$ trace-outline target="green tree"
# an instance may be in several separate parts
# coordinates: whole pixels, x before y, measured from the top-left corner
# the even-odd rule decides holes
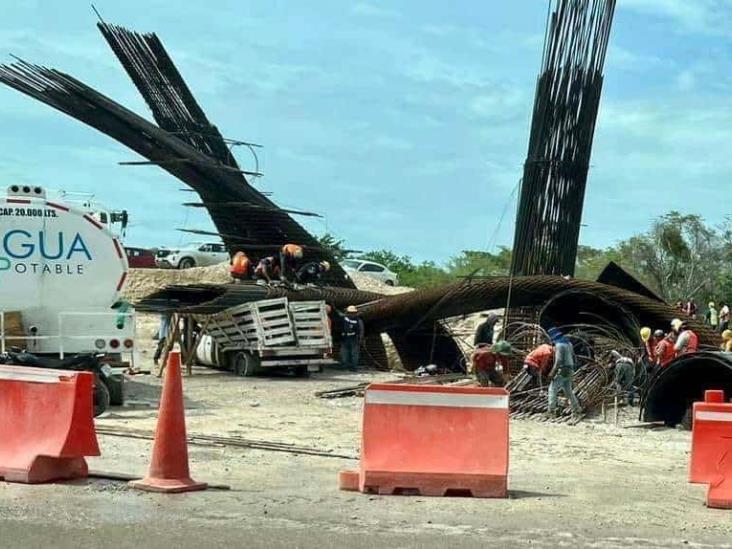
[[[336,260],[339,261],[346,257],[347,251],[345,248],[345,239],[339,239],[327,231],[323,236],[316,237],[321,247],[330,251]]]
[[[702,217],[694,214],[686,215],[673,211],[656,220],[649,231],[620,242],[617,248],[619,262],[668,301],[683,300],[689,298],[703,298],[713,295],[724,276],[726,264],[729,259],[730,242],[725,242],[725,232],[720,233],[713,228],[706,225]]]

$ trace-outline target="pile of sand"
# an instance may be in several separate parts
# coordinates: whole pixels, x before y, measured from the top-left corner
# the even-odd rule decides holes
[[[227,262],[207,267],[197,267],[183,270],[169,269],[130,269],[125,287],[122,292],[122,299],[132,302],[169,285],[180,284],[223,284],[231,281],[228,270],[229,266]],[[390,286],[374,278],[358,273],[353,273],[352,278],[358,289],[387,295],[398,294],[412,291],[412,288]]]
[[[182,270],[170,269],[129,269],[127,281],[122,292],[122,298],[128,301],[133,302],[147,295],[164,288],[169,285],[182,284],[180,285],[209,283],[214,284],[221,284],[230,282],[227,263],[223,263],[207,267],[196,267]]]

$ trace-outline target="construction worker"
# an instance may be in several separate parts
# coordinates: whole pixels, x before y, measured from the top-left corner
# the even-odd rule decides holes
[[[659,341],[655,348],[655,353],[657,370],[667,367],[670,362],[672,362],[675,357],[674,342],[675,344],[673,331],[666,335],[665,336],[663,330],[656,330],[655,335],[659,340]]]
[[[554,359],[554,346],[550,344],[545,343],[540,345],[527,354],[524,360],[524,370],[541,384],[541,380],[549,375]]]
[[[345,316],[341,314],[340,363],[343,367],[352,371],[357,371],[359,362],[360,348],[364,338],[364,325],[362,320],[358,316],[358,311],[356,307],[352,305],[347,307]]]
[[[719,323],[719,314],[715,306],[715,302],[709,302],[707,311],[705,315],[705,321],[712,329],[716,331],[718,327]]]
[[[558,417],[558,394],[561,390],[569,401],[575,416],[580,416],[582,411],[580,403],[573,391],[572,384],[572,377],[577,366],[576,358],[571,344],[558,328],[551,328],[548,333],[554,345],[554,364],[549,376],[551,380],[548,391],[548,411],[550,416],[554,417]]]
[[[634,406],[634,401],[635,389],[633,385],[635,378],[635,365],[632,359],[622,355],[617,351],[612,349],[611,354],[612,359],[614,362],[614,384],[618,393],[625,395],[629,406]]]
[[[280,267],[280,261],[278,257],[270,256],[261,259],[258,263],[254,271],[254,277],[257,282],[264,282],[269,284],[274,280],[280,279],[281,272]]]
[[[330,263],[327,261],[323,261],[319,262],[309,262],[304,265],[296,272],[297,281],[303,284],[310,283],[316,283],[320,281],[323,275],[330,270]]]
[[[686,322],[679,321],[676,324],[672,323],[672,326],[677,333],[676,342],[674,346],[674,350],[677,356],[685,354],[693,353],[698,351],[698,336],[691,329]],[[674,319],[675,321],[679,319]]]
[[[499,316],[492,313],[484,313],[483,316],[487,319],[477,327],[474,339],[474,346],[478,346],[480,344],[485,344],[490,345],[493,343],[495,327],[499,320]]]
[[[510,343],[504,340],[501,340],[492,345],[482,343],[477,346],[471,356],[471,364],[473,373],[481,386],[503,386],[505,383],[503,373],[508,367],[507,357],[510,356],[513,350]]]
[[[242,251],[237,251],[231,259],[231,264],[229,270],[231,277],[237,282],[250,279],[253,273],[252,264],[247,255]]]
[[[732,352],[732,330],[729,329],[722,332],[721,337],[722,335],[722,341],[721,350],[724,352]]]
[[[294,281],[298,270],[299,263],[302,259],[304,254],[303,249],[301,246],[289,243],[282,246],[280,253],[280,258],[281,280]]]
[[[645,349],[644,354],[642,359],[644,363],[646,370],[651,371],[654,367],[656,362],[655,357],[655,347],[657,343],[652,335],[650,327],[643,327],[640,331],[641,340],[644,342]]]
[[[730,316],[730,309],[725,302],[721,302],[721,307],[719,311],[719,322],[718,329],[720,333],[729,328]]]

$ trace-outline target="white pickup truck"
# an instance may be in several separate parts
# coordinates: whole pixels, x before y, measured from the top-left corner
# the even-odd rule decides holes
[[[270,368],[290,370],[297,375],[304,376],[309,372],[321,370],[323,365],[334,362],[330,357],[332,342],[326,304],[320,301],[308,302],[289,302],[287,298],[276,298],[247,303],[227,309],[217,314],[198,317],[197,322],[206,328],[197,349],[198,363],[229,369],[242,376],[251,376]]]
[[[21,347],[36,355],[61,358],[80,353],[104,354],[102,361],[112,366],[123,366],[133,360],[135,345],[135,312],[117,303],[127,276],[128,266],[122,243],[110,231],[107,217],[84,207],[50,199],[43,187],[12,184],[0,198],[0,352],[11,346]]]

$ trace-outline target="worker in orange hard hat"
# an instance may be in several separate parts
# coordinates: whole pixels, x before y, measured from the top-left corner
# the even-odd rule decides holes
[[[229,270],[231,277],[237,282],[250,279],[252,277],[253,271],[252,263],[244,251],[240,251],[235,253],[231,260],[231,264]]]
[[[290,243],[283,245],[280,251],[280,272],[282,280],[294,281],[297,273],[299,264],[304,255],[303,248],[295,244]]]

